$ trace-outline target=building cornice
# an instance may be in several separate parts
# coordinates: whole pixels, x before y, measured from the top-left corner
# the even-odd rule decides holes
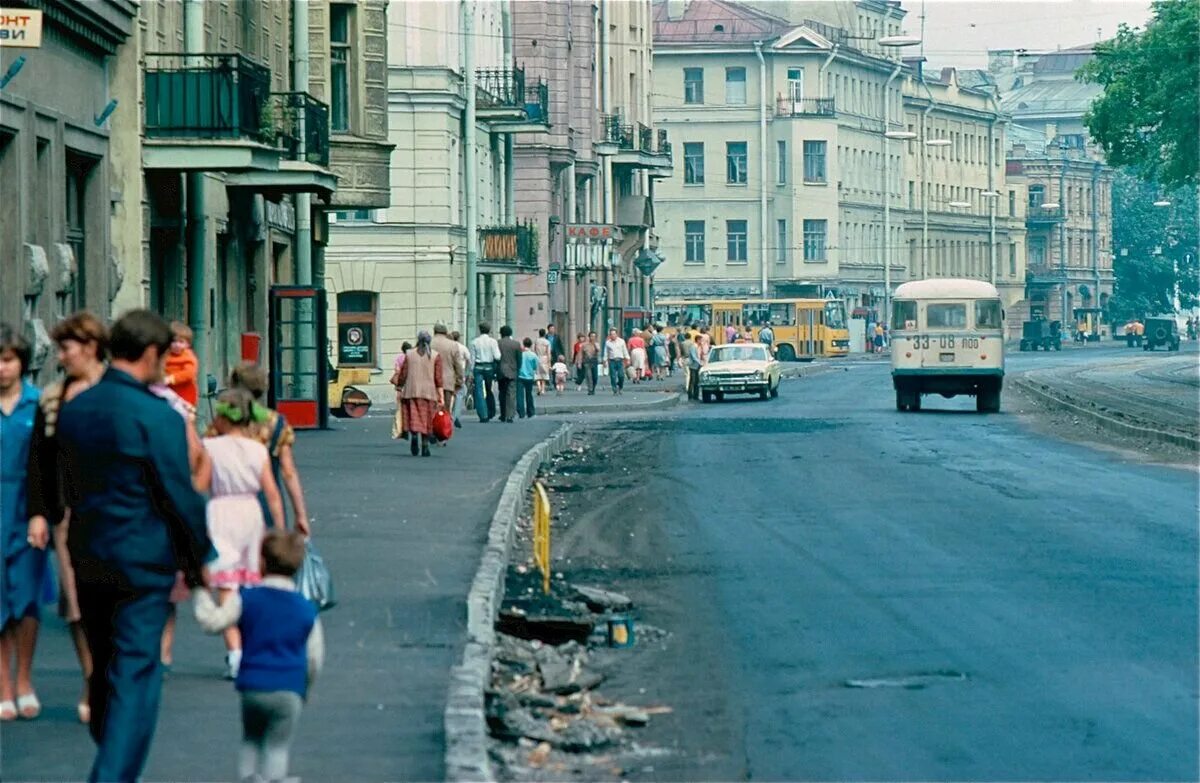
[[[46,21],[63,30],[75,39],[105,54],[115,54],[118,48],[132,34],[138,10],[133,0],[90,0],[86,3],[75,0],[22,0],[27,7],[43,11]]]

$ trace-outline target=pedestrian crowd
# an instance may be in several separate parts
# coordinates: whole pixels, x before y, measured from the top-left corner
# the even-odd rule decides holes
[[[38,719],[42,709],[32,675],[42,607],[55,601],[69,629],[83,681],[75,712],[98,746],[89,781],[136,781],[142,775],[156,724],[163,678],[173,664],[175,605],[190,598],[202,629],[225,637],[225,675],[240,693],[243,739],[236,763],[240,781],[282,781],[301,709],[325,655],[316,606],[297,591],[296,576],[305,561],[311,528],[293,453],[295,435],[283,415],[264,406],[267,374],[253,363],[237,367],[212,408],[212,422],[202,438],[197,428],[198,365],[186,324],[169,324],[148,310],[125,313],[110,327],[84,311],[65,318],[51,331],[63,377],[39,390],[29,379],[32,355],[29,343],[12,326],[0,325],[0,555],[0,722]],[[286,493],[292,509],[290,525],[283,498]]]

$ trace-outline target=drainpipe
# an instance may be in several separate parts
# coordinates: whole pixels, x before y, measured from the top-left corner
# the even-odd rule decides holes
[[[505,198],[505,225],[515,226],[517,222],[515,211],[515,184],[513,151],[514,147],[512,134],[504,134],[504,176]],[[516,315],[515,294],[515,276],[510,275],[505,277],[505,318],[507,323],[515,328]]]
[[[1069,207],[1066,197],[1065,184],[1066,169],[1068,161],[1066,147],[1061,147],[1062,157],[1060,173],[1060,186],[1058,195],[1059,209],[1063,217],[1060,223],[1059,238],[1059,265],[1062,279],[1061,288],[1062,320],[1066,323],[1074,323],[1074,316],[1068,313],[1068,280],[1066,250],[1066,226]]]
[[[883,201],[884,225],[882,242],[883,246],[884,281],[884,306],[880,317],[883,323],[887,323],[890,317],[891,277],[891,252],[890,231],[891,227],[890,210],[890,164],[888,160],[888,139],[886,135],[888,128],[888,92],[891,84],[900,73],[904,65],[898,64],[888,78],[881,96],[881,112],[883,128],[881,134],[881,150],[882,164],[881,171],[882,183],[881,196]]]
[[[922,278],[929,278],[928,258],[929,244],[928,232],[929,226],[928,198],[929,192],[929,183],[928,164],[929,146],[924,142],[928,140],[928,116],[935,107],[935,101],[932,93],[924,79],[922,68],[921,73],[921,85],[925,90],[930,103],[922,114],[921,133],[922,191],[922,250],[921,254]]]
[[[193,333],[193,349],[197,358],[197,383],[203,384],[208,369],[208,348],[206,311],[208,294],[207,267],[207,243],[205,189],[205,175],[201,172],[188,172],[186,176],[187,281],[188,320]],[[198,53],[205,51],[204,30],[205,0],[185,0],[184,13],[185,52]]]
[[[573,159],[567,168],[566,174],[567,180],[566,184],[567,208],[560,225],[559,231],[563,236],[564,262],[571,250],[567,245],[565,236],[567,225],[576,223],[577,196],[576,181],[576,165]],[[562,287],[564,293],[563,300],[565,310],[567,314],[567,323],[566,330],[567,336],[573,336],[576,332],[576,311],[574,299],[575,291],[575,270],[563,262],[559,285]],[[547,246],[549,249],[549,237],[547,237]]]
[[[292,50],[293,64],[293,91],[307,93],[309,89],[310,52],[309,47],[309,0],[293,0]],[[304,192],[296,194],[296,256],[295,261],[296,283],[300,285],[313,285],[311,198],[311,193]],[[300,111],[299,155],[304,159],[306,137],[304,123],[304,112]],[[324,281],[317,281],[319,288]]]
[[[762,41],[755,41],[754,46],[760,67],[759,76],[760,97],[759,128],[760,163],[759,168],[760,192],[759,196],[760,206],[760,245],[761,273],[760,278],[761,296],[765,298],[769,296],[768,285],[768,255],[767,174],[767,74],[765,60],[762,51]]]
[[[462,0],[461,5],[463,35],[461,46],[465,96],[464,143],[464,174],[465,226],[467,253],[466,262],[466,327],[468,336],[477,332],[478,314],[478,219],[476,155],[476,85],[474,47],[470,44],[474,35],[474,0]]]
[[[996,207],[999,196],[989,196],[989,243],[990,265],[990,281],[993,286],[997,284],[996,228]],[[989,123],[988,144],[988,188],[989,192],[995,192],[994,179],[995,156],[994,151],[994,128],[995,120],[991,119]]]
[[[1091,251],[1093,271],[1095,282],[1094,302],[1096,307],[1100,307],[1100,298],[1101,294],[1100,285],[1101,280],[1100,276],[1098,242],[1098,194],[1099,162],[1094,162],[1093,167],[1091,185]],[[1176,285],[1178,285],[1178,279],[1176,275]]]
[[[819,68],[818,75],[818,97],[824,98],[826,93],[826,88],[824,74],[826,69],[834,59],[839,49],[839,44],[835,43],[829,55]]]

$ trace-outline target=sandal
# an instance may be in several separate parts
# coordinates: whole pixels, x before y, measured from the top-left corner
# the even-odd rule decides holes
[[[77,705],[77,714],[80,724],[89,724],[91,716],[90,706],[87,702],[82,702]]]
[[[40,715],[41,709],[41,705],[35,693],[29,693],[31,694],[19,695],[16,701],[16,706],[21,718],[28,720],[36,719]]]
[[[11,700],[0,701],[0,721],[7,722],[15,721],[18,715],[16,704]]]

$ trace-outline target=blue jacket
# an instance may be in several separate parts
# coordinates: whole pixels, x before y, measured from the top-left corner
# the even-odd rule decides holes
[[[69,548],[80,581],[106,580],[116,576],[135,589],[170,589],[177,569],[195,575],[212,549],[207,531],[205,499],[192,487],[184,419],[144,385],[122,371],[109,369],[98,383],[61,408],[57,430],[68,476],[67,498],[73,514],[69,530]]]
[[[26,481],[28,456],[39,396],[38,390],[27,381],[23,381],[21,395],[11,415],[0,414],[0,504],[0,556],[10,558],[28,548],[28,522]]]

